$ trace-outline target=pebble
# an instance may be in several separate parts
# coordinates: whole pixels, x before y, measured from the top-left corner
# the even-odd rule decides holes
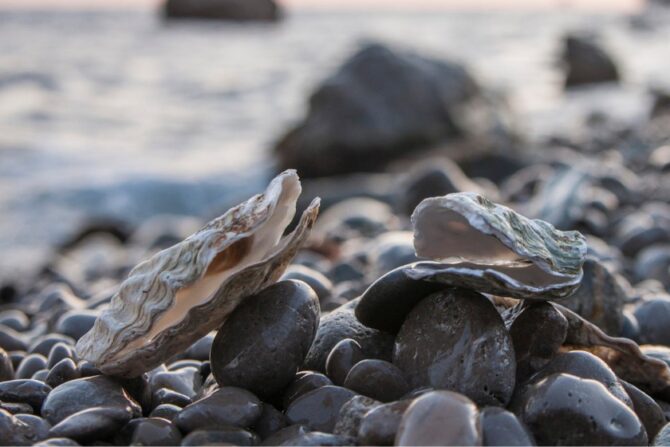
[[[347,338],[352,339],[359,343],[366,358],[375,358],[390,360],[392,354],[394,337],[390,334],[363,325],[354,314],[354,310],[359,300],[353,300],[322,317],[313,343],[305,359],[302,369],[313,370],[324,373],[327,357],[334,346],[340,341]]]
[[[149,416],[153,417],[166,419],[171,421],[182,411],[182,407],[172,404],[162,404],[155,407],[151,412]]]
[[[654,439],[653,446],[666,446],[666,447],[670,445],[670,422],[661,429]]]
[[[286,415],[290,424],[302,424],[315,431],[332,432],[337,421],[339,412],[344,403],[356,395],[353,391],[337,386],[330,385],[321,387],[306,393],[292,401],[286,410]]]
[[[64,358],[51,368],[46,377],[45,383],[53,388],[54,388],[68,381],[80,378],[81,375],[74,361],[70,358]]]
[[[160,388],[152,393],[151,404],[151,408],[155,408],[161,405],[168,404],[174,405],[182,408],[192,403],[192,399],[185,395],[176,391],[172,390],[168,388]]]
[[[660,281],[666,289],[670,288],[670,244],[654,245],[643,250],[635,257],[634,274],[635,278],[640,281],[650,279],[654,279]]]
[[[180,445],[182,438],[181,434],[177,428],[169,421],[161,418],[152,417],[143,419],[136,426],[131,438],[130,445],[157,446],[175,446]]]
[[[0,324],[11,328],[19,332],[27,331],[30,325],[30,321],[27,315],[23,312],[15,309],[11,309],[0,312]]]
[[[487,446],[529,446],[536,445],[532,435],[524,425],[519,420],[515,414],[500,407],[486,407],[480,411],[480,419],[483,435],[483,443]]]
[[[181,446],[205,446],[224,445],[247,446],[257,445],[259,441],[258,436],[242,428],[232,427],[218,427],[215,429],[202,429],[196,430],[188,434],[183,440]]]
[[[42,406],[44,401],[52,390],[51,387],[42,382],[30,379],[18,379],[0,382],[0,401],[23,403],[30,405],[35,411],[39,412]]]
[[[666,423],[666,418],[662,408],[651,397],[635,386],[625,381],[621,380],[622,385],[633,403],[633,409],[636,414],[644,426],[649,440],[653,440],[657,434]]]
[[[630,311],[625,309],[623,312],[623,317],[624,319],[620,336],[623,337],[628,338],[634,341],[639,342],[640,330],[639,324],[634,314]]]
[[[15,371],[16,370],[25,356],[28,354],[24,351],[8,351],[10,352],[7,352],[13,367]]]
[[[211,348],[215,335],[210,333],[200,339],[191,345],[184,353],[184,357],[188,359],[193,359],[201,361],[206,361],[210,359]]]
[[[31,377],[31,379],[40,381],[45,382],[48,375],[49,371],[49,370],[45,368],[37,371]]]
[[[94,376],[101,375],[100,371],[95,365],[88,361],[83,360],[78,363],[78,367],[80,371],[82,377],[90,377]]]
[[[524,381],[532,374],[542,368],[557,354],[567,335],[568,323],[565,317],[550,303],[544,302],[527,303],[525,308],[516,317],[510,327],[509,332],[513,342],[516,359],[516,371],[517,381]]]
[[[295,425],[290,425],[276,432],[264,440],[260,445],[265,446],[278,446],[284,444],[285,442],[303,434],[308,433],[308,429],[303,425],[297,424]]]
[[[73,348],[65,343],[59,342],[54,345],[51,349],[48,355],[47,368],[50,369],[63,359],[68,358],[76,361],[77,357],[75,353]]]
[[[0,382],[10,380],[14,378],[14,368],[10,357],[4,349],[0,348]]]
[[[79,446],[80,444],[73,440],[68,438],[50,438],[42,441],[34,446]]]
[[[401,446],[441,446],[445,445],[468,446],[482,445],[482,434],[477,407],[474,402],[469,399],[464,395],[449,391],[433,391],[425,394],[415,400],[408,408],[403,415],[397,431],[394,445]]]
[[[521,405],[521,417],[533,434],[539,445],[647,445],[647,438],[645,430],[635,413],[620,400],[611,394],[603,384],[594,380],[584,379],[568,374],[553,374],[534,385]]]
[[[369,411],[362,417],[358,431],[357,438],[362,445],[372,445],[389,446],[393,445],[399,424],[404,413],[414,400],[410,399],[405,399],[377,406]]]
[[[345,339],[340,341],[333,347],[326,360],[326,373],[335,385],[343,385],[349,371],[355,364],[364,359],[364,355],[361,346],[354,339]]]
[[[392,361],[402,372],[412,388],[429,387],[452,390],[462,393],[481,405],[505,405],[509,400],[515,387],[515,354],[511,339],[502,319],[493,305],[486,297],[470,290],[455,288],[438,292],[425,298],[409,313],[396,338]]]
[[[149,385],[152,390],[157,390],[164,388],[177,392],[185,396],[189,399],[193,398],[198,390],[202,387],[202,377],[199,368],[192,366],[187,366],[174,371],[161,371],[154,374],[149,378]]]
[[[322,273],[306,266],[293,264],[289,266],[287,270],[281,278],[281,280],[286,280],[290,279],[302,281],[309,285],[311,289],[315,292],[318,297],[320,303],[327,301],[331,296],[333,289],[333,283]]]
[[[274,284],[253,297],[248,297],[228,318],[215,337],[211,350],[212,373],[220,385],[235,386],[250,390],[262,397],[270,397],[282,391],[292,380],[307,355],[318,328],[320,311],[318,297],[305,282],[293,280],[286,280]]]
[[[31,427],[34,434],[34,441],[40,441],[49,438],[49,432],[51,425],[44,419],[38,416],[31,414],[17,414],[16,417],[19,420],[27,424]]]
[[[9,412],[13,414],[33,414],[33,408],[29,405],[24,403],[4,402],[0,402],[0,408]]]
[[[81,443],[85,443],[101,439],[106,439],[112,436],[126,424],[133,416],[132,410],[128,407],[124,408],[116,407],[93,407],[79,411],[68,416],[59,422],[50,429],[49,436],[54,437],[63,437],[73,439]]]
[[[390,333],[397,334],[407,315],[417,303],[427,296],[445,287],[439,284],[411,279],[405,273],[408,267],[402,266],[387,273],[375,281],[362,295],[355,312],[356,316],[360,322],[369,327]]]
[[[355,439],[335,434],[313,431],[311,432],[305,433],[286,440],[278,445],[287,446],[349,446],[355,444]]]
[[[639,339],[641,343],[648,344],[670,345],[670,314],[670,298],[658,298],[643,301],[636,307],[634,314],[639,326]]]
[[[108,408],[130,408],[133,414],[139,416],[141,412],[141,408],[137,402],[131,398],[119,383],[110,378],[103,376],[94,376],[68,381],[58,386],[49,393],[42,407],[41,415],[51,423],[55,425],[67,417],[80,411],[95,407],[104,406]]]
[[[63,334],[70,337],[76,341],[91,329],[99,313],[98,311],[92,310],[73,310],[64,313],[59,319],[55,327],[56,332]]]
[[[252,428],[255,433],[259,435],[261,439],[265,439],[288,425],[287,417],[273,406],[267,403],[264,403],[261,415]]]
[[[28,349],[28,353],[35,353],[40,354],[44,356],[48,356],[53,346],[59,343],[63,343],[69,346],[74,346],[76,341],[72,338],[64,335],[59,334],[51,333],[39,337],[32,342]]]
[[[233,387],[222,387],[209,396],[192,403],[184,408],[175,419],[176,424],[182,432],[189,433],[195,430],[209,426],[230,425],[241,427],[248,427],[254,424],[262,414],[262,403],[255,395],[244,389]]]
[[[32,445],[35,441],[37,437],[36,432],[32,426],[24,422],[5,410],[0,409],[0,445],[15,446]]]
[[[352,367],[348,374],[343,386],[356,392],[382,402],[390,402],[398,399],[410,391],[409,386],[400,369],[391,363],[383,360],[373,359],[367,359],[359,362]]]
[[[32,377],[38,370],[46,369],[47,365],[47,360],[45,356],[41,354],[37,353],[33,353],[25,356],[19,365],[14,376],[18,379],[27,379]]]
[[[358,433],[363,416],[369,411],[382,403],[368,397],[359,395],[353,397],[343,404],[340,409],[337,420],[333,429],[333,433],[339,435],[355,438]]]
[[[284,409],[288,408],[289,404],[299,397],[308,392],[323,386],[333,385],[333,382],[326,376],[320,373],[313,371],[302,371],[297,373],[292,383],[286,388],[283,399],[283,407]]]
[[[27,351],[27,343],[22,339],[22,335],[17,331],[8,326],[0,324],[0,348],[1,348],[9,352],[12,351]]]

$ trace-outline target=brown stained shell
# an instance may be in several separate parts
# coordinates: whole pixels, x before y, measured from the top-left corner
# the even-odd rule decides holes
[[[278,280],[309,234],[318,214],[319,200],[315,199],[303,214],[295,230],[289,235],[281,237],[294,215],[301,186],[294,170],[284,172],[275,178],[264,192],[235,207],[180,243],[158,253],[134,268],[112,299],[110,305],[97,319],[92,329],[79,340],[76,348],[80,357],[92,362],[105,374],[134,377],[154,368],[168,358],[180,353],[197,340],[223,324],[226,318],[244,298],[253,294]]]
[[[664,362],[644,354],[636,343],[628,339],[609,336],[596,326],[572,311],[563,306],[554,303],[554,306],[568,319],[568,333],[563,347],[589,351],[606,362],[619,377],[644,389],[653,395],[656,395],[664,399],[670,399],[670,367]]]
[[[580,233],[575,231],[559,231],[547,222],[527,218],[504,206],[496,204],[475,193],[467,192],[426,199],[419,204],[412,215],[412,222],[414,226],[414,244],[417,255],[438,262],[421,262],[408,267],[406,274],[413,279],[444,283],[453,286],[458,286],[501,296],[529,299],[548,300],[569,296],[579,285],[583,274],[582,267],[586,252],[586,240]]]

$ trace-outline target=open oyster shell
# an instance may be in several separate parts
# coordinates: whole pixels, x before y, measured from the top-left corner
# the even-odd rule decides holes
[[[112,299],[110,305],[97,319],[92,329],[79,340],[76,347],[79,356],[94,363],[103,373],[127,377],[133,377],[152,369],[168,358],[181,352],[198,339],[220,326],[242,300],[278,280],[308,235],[318,213],[319,200],[315,199],[303,214],[295,230],[289,235],[281,237],[294,216],[301,187],[295,171],[289,170],[282,173],[271,182],[266,191],[233,208],[181,242],[155,255],[134,268]]]
[[[412,215],[414,230],[414,244],[417,255],[438,262],[422,262],[412,265],[405,274],[414,279],[430,281],[473,289],[480,292],[515,298],[546,300],[569,296],[579,285],[583,274],[582,267],[587,249],[585,238],[577,231],[559,231],[547,222],[527,218],[506,207],[494,203],[475,193],[467,192],[425,199],[417,207]]]

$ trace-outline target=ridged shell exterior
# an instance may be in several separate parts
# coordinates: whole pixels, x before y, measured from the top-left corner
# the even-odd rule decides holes
[[[172,306],[179,291],[195,284],[203,278],[213,260],[236,242],[254,235],[272,216],[286,183],[300,189],[295,171],[286,171],[272,181],[266,191],[233,208],[185,240],[155,255],[134,268],[112,299],[109,307],[103,311],[91,330],[80,339],[76,348],[80,357],[92,362],[105,374],[133,377],[152,369],[170,357],[181,352],[197,340],[220,326],[242,300],[278,280],[309,234],[318,214],[319,202],[316,198],[303,214],[297,227],[290,235],[284,237],[266,257],[234,273],[220,284],[209,300],[189,308],[183,319],[174,325],[168,327],[134,349],[124,350],[129,344],[137,344],[139,339],[148,334],[156,320]]]
[[[406,274],[413,279],[441,282],[450,285],[470,288],[481,292],[517,298],[547,300],[568,296],[578,287],[582,277],[582,267],[586,253],[586,240],[580,233],[575,231],[559,231],[547,222],[527,218],[506,207],[492,202],[478,194],[467,192],[426,199],[419,204],[412,215],[412,222],[414,226],[414,244],[418,256],[431,258],[438,262],[417,263],[409,267]],[[472,230],[468,240],[434,241],[424,235],[421,229],[439,226],[441,222],[433,222],[440,212],[457,213]],[[485,262],[471,262],[467,250],[460,252],[468,244],[481,250],[490,245]],[[521,280],[511,277],[505,272],[521,267],[530,273]],[[445,246],[444,251],[435,256],[438,244]],[[461,249],[450,250],[450,242]]]

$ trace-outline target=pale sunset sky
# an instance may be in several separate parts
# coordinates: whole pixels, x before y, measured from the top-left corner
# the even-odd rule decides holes
[[[573,9],[625,10],[636,10],[643,4],[645,0],[279,0],[284,6],[305,9],[431,9],[505,9],[514,8],[537,9],[568,8]],[[152,8],[161,3],[161,0],[0,0],[0,8],[6,7],[13,8],[70,8],[85,9],[146,8]]]

